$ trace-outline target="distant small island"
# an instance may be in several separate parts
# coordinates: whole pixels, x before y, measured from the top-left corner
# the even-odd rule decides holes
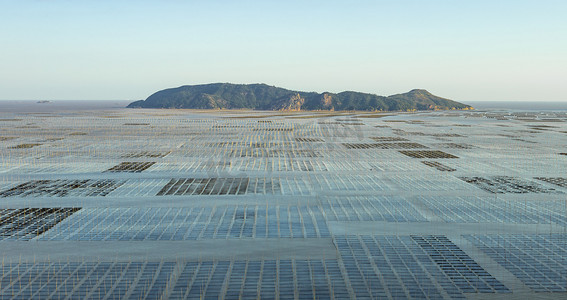
[[[403,111],[426,110],[467,110],[473,108],[468,105],[436,96],[423,89],[415,89],[409,92],[385,97],[373,94],[350,91],[335,93],[323,92],[325,93],[294,91],[264,84],[245,84],[213,83],[200,85],[189,85],[162,90],[153,94],[145,100],[136,101],[129,104],[127,108],[169,108],[192,109],[242,109],[295,111],[312,110],[347,110],[370,111]]]

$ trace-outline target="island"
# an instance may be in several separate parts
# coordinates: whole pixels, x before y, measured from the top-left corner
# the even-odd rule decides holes
[[[128,108],[166,108],[189,109],[241,109],[294,111],[313,110],[327,110],[390,111],[439,110],[467,110],[473,108],[468,105],[434,95],[423,89],[414,89],[409,92],[385,97],[373,94],[350,91],[346,91],[338,93],[322,92],[324,93],[295,91],[264,84],[247,84],[214,83],[198,85],[189,85],[162,90],[153,94],[146,99],[129,103]]]

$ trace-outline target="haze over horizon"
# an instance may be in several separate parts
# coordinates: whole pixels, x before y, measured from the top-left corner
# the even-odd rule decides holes
[[[284,3],[267,1],[217,1],[199,2],[167,1],[78,2],[68,1],[0,1],[0,42],[0,100],[42,99],[53,100],[144,99],[158,90],[177,86],[217,82],[246,83],[264,83],[293,90],[338,92],[348,90],[384,95],[398,94],[414,89],[426,89],[436,95],[462,102],[485,100],[530,101],[566,101],[567,54],[567,21],[564,17],[567,2],[554,0],[535,1],[480,1],[456,3],[452,1],[360,1],[355,4],[344,1],[288,1]]]

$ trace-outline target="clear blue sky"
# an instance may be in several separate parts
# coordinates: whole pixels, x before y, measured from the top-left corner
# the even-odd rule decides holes
[[[465,1],[448,0],[382,1],[259,1],[98,1],[52,0],[46,1],[0,0],[0,99],[143,99],[159,89],[183,85],[215,82],[256,83],[260,82],[292,89],[321,92],[351,90],[387,95],[407,91],[414,88],[424,88],[437,95],[461,101],[492,100],[567,101],[567,0],[523,1],[519,0]]]

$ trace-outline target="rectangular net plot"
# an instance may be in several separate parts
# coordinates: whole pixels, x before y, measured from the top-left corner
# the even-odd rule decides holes
[[[111,193],[112,197],[121,198],[132,197],[136,198],[143,197],[151,197],[156,195],[169,180],[164,178],[149,179],[130,179],[120,186],[120,188]]]
[[[74,196],[78,197],[83,196],[99,196],[104,197],[121,186],[127,181],[123,180],[115,180],[111,179],[97,180],[61,180],[35,180],[24,183],[12,188],[0,192],[0,197],[4,198],[5,197],[57,197]]]
[[[363,138],[363,132],[358,129],[360,128],[338,125],[321,125],[320,128],[320,135],[324,137],[331,138],[353,138],[351,137]],[[340,123],[323,123],[326,124],[342,124]]]
[[[379,146],[382,144],[378,144],[360,143],[342,143],[342,145],[346,147],[348,149],[383,149]]]
[[[38,236],[47,231],[60,222],[74,213],[80,210],[80,208],[24,208],[20,209],[0,209],[0,240],[29,240]]]
[[[567,178],[559,177],[535,177],[535,179],[549,183],[560,187],[567,188]]]
[[[279,143],[274,141],[263,142],[241,141],[223,141],[219,142],[210,142],[203,144],[207,147],[218,148],[236,148],[240,147],[259,148],[270,148],[270,147],[287,145],[286,142]]]
[[[415,132],[407,131],[400,129],[395,128],[391,130],[393,131],[392,132],[397,135],[404,136],[427,136],[428,134],[421,132]]]
[[[71,164],[69,163],[50,163],[44,163],[24,164],[26,165],[18,164],[14,164],[10,166],[11,168],[8,172],[12,173],[23,174],[48,174],[50,175],[58,173],[61,174],[84,173],[89,172],[97,172],[108,167],[106,163],[95,163],[95,164],[88,162],[75,162]]]
[[[368,137],[371,139],[377,142],[402,142],[409,141],[408,139],[400,137],[387,137],[381,136],[383,137]]]
[[[310,176],[312,188],[319,193],[330,191],[336,192],[357,191],[361,191],[365,192],[372,191],[383,191],[390,190],[390,187],[383,178],[373,175],[342,175],[344,176],[329,174],[329,175],[317,174]]]
[[[255,238],[322,238],[331,237],[323,215],[319,209],[293,206],[220,206],[219,207],[179,208],[91,208],[83,209],[41,236],[39,240],[112,241],[132,241],[228,239]]]
[[[229,160],[225,159],[220,159],[218,160],[210,160],[202,162],[199,162],[197,169],[207,170],[222,169],[226,169],[231,167],[233,163]]]
[[[120,157],[125,158],[161,158],[165,157],[171,153],[171,151],[135,151],[137,152],[132,152],[124,154]]]
[[[434,145],[441,148],[456,149],[475,149],[475,147],[471,145],[462,143],[440,143]]]
[[[234,165],[234,169],[244,172],[251,171],[264,171],[271,172],[275,171],[279,172],[292,171],[300,171],[304,172],[319,171],[327,171],[327,165],[318,160],[298,159],[291,160],[284,158],[277,158],[271,159],[267,158],[265,159],[249,159],[237,161]]]
[[[449,133],[431,133],[427,134],[427,135],[435,137],[466,137],[464,136],[459,134]]]
[[[281,191],[283,195],[312,195],[312,188],[310,183],[302,177],[296,176],[295,177],[279,178],[281,186]]]
[[[345,236],[335,238],[335,242],[354,292],[357,298],[400,299],[421,299],[464,298],[464,293],[502,293],[509,292],[507,288],[475,263],[468,260],[468,256],[458,248],[450,248],[449,251],[454,250],[458,258],[463,258],[470,268],[466,269],[459,267],[456,274],[445,267],[460,263],[452,261],[453,257],[445,257],[433,251],[425,250],[411,236]]]
[[[294,128],[290,128],[282,127],[280,128],[254,128],[253,131],[259,131],[276,132],[291,132],[295,129]]]
[[[513,193],[513,194],[534,193],[550,193],[561,194],[563,193],[554,189],[545,187],[535,182],[530,181],[514,177],[504,176],[493,176],[489,177],[459,177],[461,180],[474,185],[488,192],[496,194]]]
[[[342,143],[348,149],[421,149],[419,148],[425,149],[429,147],[417,143],[405,142],[396,142],[392,143],[377,143],[373,144],[367,143]]]
[[[394,142],[392,143],[382,143],[381,146],[384,149],[425,149],[430,148],[426,146],[418,143],[408,142]]]
[[[197,160],[185,159],[179,162],[173,162],[169,161],[166,163],[157,163],[152,167],[151,171],[156,173],[165,172],[173,172],[186,173],[218,171],[224,171],[231,168],[233,164],[230,159],[226,158],[211,158],[208,160]]]
[[[475,188],[453,176],[446,173],[434,174],[425,174],[421,175],[417,174],[412,175],[408,174],[393,175],[389,176],[390,181],[396,184],[395,188],[404,191],[416,192],[418,191],[422,192],[443,191],[474,191]]]
[[[14,139],[18,138],[16,137],[10,137],[4,136],[0,136],[0,141],[6,141]]]
[[[248,178],[182,178],[180,179],[171,179],[157,194],[157,196],[168,195],[243,195],[247,192],[250,179]]]
[[[563,226],[567,225],[567,220],[565,216],[567,212],[564,202],[560,200],[551,200],[545,201],[535,200],[513,201],[500,199],[496,200],[492,197],[470,197],[424,196],[420,198],[425,204],[432,211],[446,222],[469,223],[495,223],[504,224],[508,223],[523,224],[558,224]]]
[[[554,234],[526,235],[520,234],[518,235],[470,235],[464,236],[471,242],[494,260],[513,274],[525,284],[536,292],[567,292],[567,234]]]
[[[322,210],[325,216],[328,221],[376,221],[399,222],[423,222],[427,219],[418,211],[414,205],[405,198],[393,196],[375,196],[371,197],[322,197],[320,201]]]
[[[416,150],[414,151],[398,151],[401,153],[407,156],[414,158],[430,158],[434,159],[439,158],[445,159],[444,158],[454,159],[459,157],[456,156],[442,151],[436,150]]]
[[[243,149],[238,149],[232,150],[227,153],[229,156],[236,157],[255,157],[253,158],[262,157],[280,157],[297,158],[304,157],[309,158],[322,157],[319,151],[309,150],[296,150],[268,149],[255,149],[245,148]]]
[[[422,161],[420,162],[427,166],[432,167],[440,171],[452,172],[457,170],[456,169],[445,165],[441,163],[434,161]]]
[[[139,173],[149,168],[156,163],[154,162],[123,162],[105,171],[106,172],[110,172],[114,173],[118,172],[122,172]]]
[[[294,141],[306,143],[319,142],[324,142],[324,140],[320,138],[301,137],[300,137],[296,137]]]
[[[230,261],[219,261],[189,262],[184,265],[178,278],[169,284],[173,286],[170,293],[164,296],[173,299],[323,299],[345,299],[352,298],[348,290],[346,282],[336,260],[272,260],[246,261],[242,260]]]
[[[3,265],[4,272],[0,289],[0,299],[160,299],[166,289],[176,264],[175,262],[102,262],[44,262],[13,264]]]
[[[508,289],[487,272],[462,250],[445,236],[437,236],[430,235],[426,236],[412,236],[413,241],[417,243],[442,270],[457,287],[462,293],[487,292],[508,292]]]
[[[248,193],[269,195],[280,194],[282,193],[282,190],[280,180],[277,178],[272,178],[269,177],[265,178],[254,178],[250,179],[248,186]]]
[[[390,159],[392,160],[385,159],[375,162],[370,161],[366,163],[370,170],[374,171],[391,172],[395,172],[399,171],[403,172],[412,171],[417,171],[422,172],[428,169],[419,164],[417,164],[413,161],[407,160],[399,160]]]

